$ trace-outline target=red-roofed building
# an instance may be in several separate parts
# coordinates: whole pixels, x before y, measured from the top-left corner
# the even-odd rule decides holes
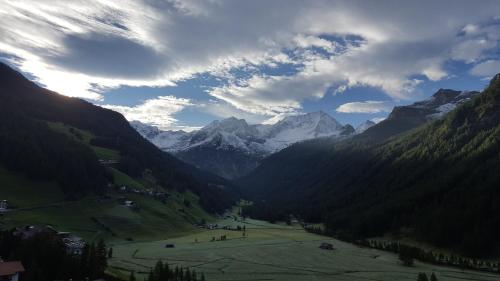
[[[18,281],[19,279],[19,274],[25,271],[24,267],[20,261],[4,262],[3,263],[0,259],[0,281]]]

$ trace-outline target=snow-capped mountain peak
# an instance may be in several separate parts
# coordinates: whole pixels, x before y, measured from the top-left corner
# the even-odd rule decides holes
[[[226,119],[214,121],[199,130],[190,132],[178,131],[161,131],[154,127],[135,121],[130,123],[139,133],[161,149],[173,153],[183,160],[205,169],[214,171],[213,167],[217,165],[215,172],[227,177],[233,177],[245,173],[247,169],[254,168],[261,159],[288,146],[297,142],[320,137],[329,137],[342,138],[354,134],[354,129],[349,125],[344,126],[329,115],[321,111],[301,115],[289,116],[273,125],[250,125],[245,120],[232,117]],[[242,168],[240,163],[245,163]]]
[[[236,149],[248,153],[264,155],[264,156],[282,149],[294,143],[305,140],[314,138],[331,136],[338,137],[350,134],[346,132],[346,126],[343,126],[331,116],[321,111],[301,115],[289,116],[285,118],[273,125],[250,125],[243,119],[239,119],[232,117],[226,119],[214,121],[197,131],[190,132],[176,131],[161,131],[156,128],[137,121],[131,122],[131,125],[143,136],[162,149],[171,152],[185,151],[198,146],[210,146],[220,149]]]

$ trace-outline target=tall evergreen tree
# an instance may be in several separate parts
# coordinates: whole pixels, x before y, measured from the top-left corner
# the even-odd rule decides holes
[[[130,278],[129,276],[129,281],[136,281],[135,274],[134,276],[134,271],[131,271]]]
[[[426,274],[421,272],[421,273],[418,274],[418,276],[417,281],[429,281],[427,276]]]
[[[108,251],[108,259],[114,258],[113,257],[113,249],[111,246]]]

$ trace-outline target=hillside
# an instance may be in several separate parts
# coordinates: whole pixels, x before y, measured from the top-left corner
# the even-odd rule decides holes
[[[391,232],[407,235],[443,247],[451,248],[471,256],[483,256],[496,255],[500,245],[495,237],[500,235],[500,210],[496,202],[500,197],[498,186],[500,178],[494,171],[500,163],[500,78],[498,74],[484,92],[442,118],[393,138],[388,138],[370,145],[367,141],[380,126],[372,127],[354,141],[335,144],[311,142],[290,148],[271,157],[269,165],[280,162],[288,163],[275,182],[268,181],[267,173],[273,169],[263,164],[261,169],[241,182],[247,189],[254,188],[258,191],[252,194],[260,203],[254,211],[264,216],[283,216],[289,213],[299,214],[309,220],[326,221],[327,231],[333,234],[354,237],[371,237]],[[277,182],[277,189],[271,188]]]
[[[91,104],[79,99],[66,97],[42,88],[31,82],[4,64],[0,65],[0,161],[8,170],[19,172],[35,181],[55,181],[64,192],[65,199],[77,199],[89,194],[104,194],[109,183],[114,183],[114,172],[100,162],[113,160],[116,169],[134,179],[143,179],[148,175],[153,179],[155,188],[184,192],[191,191],[200,196],[200,204],[208,211],[221,211],[231,205],[230,187],[225,180],[202,171],[180,161],[168,154],[163,152],[143,138],[133,129],[121,114]]]
[[[302,187],[311,185],[333,172],[329,168],[337,164],[343,166],[344,159],[335,156],[339,153],[344,153],[362,147],[371,147],[385,142],[389,139],[405,133],[420,126],[440,118],[449,111],[477,96],[479,92],[463,92],[447,89],[440,89],[429,99],[409,105],[394,108],[388,118],[370,127],[358,134],[342,142],[326,137],[307,141],[293,145],[264,159],[260,166],[247,176],[238,180],[245,194],[251,197],[255,195],[264,194],[269,197],[275,196],[286,200],[287,196],[295,197],[295,193],[302,191]],[[346,178],[357,176],[357,171],[353,171]],[[356,156],[362,159],[366,156],[362,154]],[[331,164],[338,159],[342,159],[339,163]],[[313,221],[320,218],[312,217]],[[353,160],[349,158],[348,163]]]

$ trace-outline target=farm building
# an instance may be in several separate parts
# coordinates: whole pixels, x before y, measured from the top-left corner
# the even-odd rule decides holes
[[[7,200],[0,200],[0,212],[3,211],[7,210],[8,206]]]
[[[334,249],[333,245],[329,243],[323,242],[319,247],[320,249],[329,250],[334,250]]]
[[[4,210],[8,208],[8,205],[7,200],[0,200],[0,210]]]
[[[25,270],[21,262],[19,261],[3,262],[0,258],[0,280],[3,281],[18,281],[20,273],[24,272]]]
[[[125,206],[128,207],[134,207],[135,205],[135,203],[134,202],[130,200],[126,200],[124,203]]]

